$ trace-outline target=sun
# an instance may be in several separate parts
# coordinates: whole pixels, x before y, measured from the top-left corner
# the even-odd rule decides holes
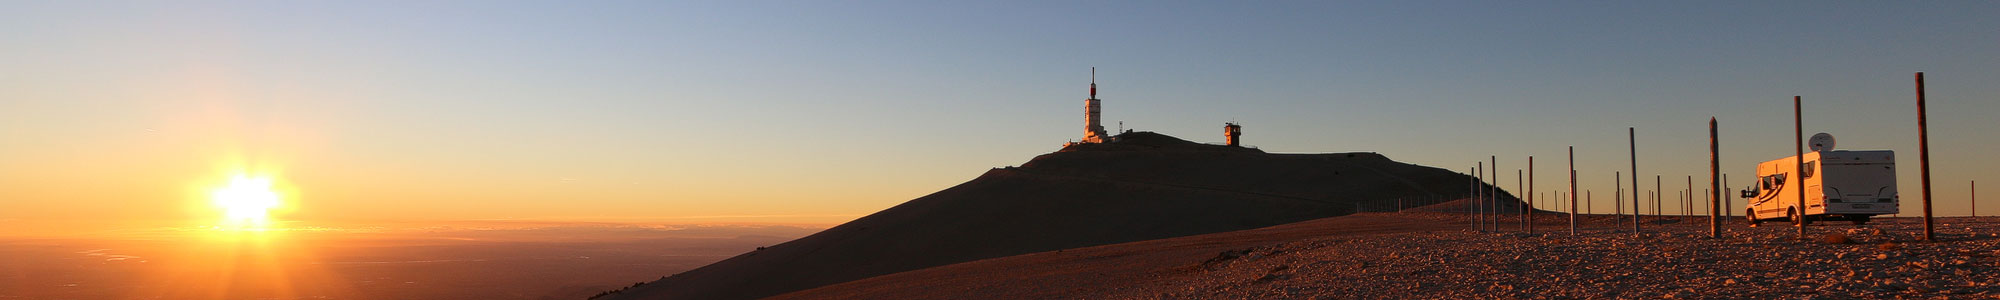
[[[235,227],[261,227],[268,223],[270,210],[280,205],[280,194],[272,189],[272,182],[269,178],[238,175],[232,178],[226,186],[214,190],[211,195],[213,203],[223,214],[223,225]]]

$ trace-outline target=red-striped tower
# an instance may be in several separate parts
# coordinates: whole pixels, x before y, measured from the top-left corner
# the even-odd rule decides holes
[[[1110,140],[1110,136],[1105,130],[1101,123],[1101,100],[1096,98],[1096,85],[1094,81],[1094,75],[1095,71],[1093,66],[1091,70],[1090,96],[1086,101],[1086,131],[1082,143],[1103,143]]]

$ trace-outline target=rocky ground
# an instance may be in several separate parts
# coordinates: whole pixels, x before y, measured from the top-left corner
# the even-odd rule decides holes
[[[1792,225],[1767,223],[1761,227],[1747,227],[1741,219],[1725,219],[1723,238],[1709,238],[1707,217],[1649,219],[1642,233],[1631,233],[1629,218],[1615,230],[1610,216],[1591,217],[1577,234],[1569,234],[1566,217],[1548,216],[1537,221],[1540,231],[1526,234],[1515,224],[1503,224],[1502,231],[1476,232],[1464,229],[1299,240],[1223,251],[1204,261],[1183,267],[1180,274],[1162,274],[1151,284],[1108,290],[1091,297],[1128,298],[1270,299],[1275,298],[1384,299],[1657,299],[1662,298],[1749,299],[2000,299],[2000,218],[1942,218],[1935,224],[1937,241],[1921,241],[1922,224],[1915,218],[1883,220],[1861,227],[1845,222],[1814,223],[1802,239]],[[1443,213],[1400,214],[1449,222],[1463,216]]]

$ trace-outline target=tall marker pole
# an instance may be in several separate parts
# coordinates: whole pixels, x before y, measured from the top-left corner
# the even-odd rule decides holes
[[[1473,221],[1472,226],[1474,231],[1482,231],[1483,220],[1480,218],[1483,217],[1481,206],[1486,193],[1483,187],[1485,185],[1484,172],[1484,162],[1476,162],[1475,173],[1475,182],[1474,187],[1475,197],[1467,200],[1473,203],[1471,206],[1473,217]]]
[[[1498,231],[1499,206],[1500,202],[1498,197],[1501,190],[1498,188],[1497,183],[1499,182],[1497,160],[1497,156],[1490,156],[1492,169],[1488,172],[1492,175],[1491,180],[1496,184],[1488,185],[1492,191],[1489,195],[1488,201],[1489,201],[1488,209],[1491,214],[1488,220],[1490,224],[1489,228],[1495,231]]]
[[[1977,217],[1976,204],[1976,181],[1971,181],[1970,186],[1971,191],[1970,195],[1971,201],[1971,217]]]
[[[1534,183],[1534,157],[1529,155],[1527,174],[1528,186],[1525,192],[1529,198],[1529,203],[1533,203],[1535,195],[1533,191]],[[1531,208],[1527,210],[1526,232],[1530,233],[1534,232],[1532,215],[1535,209]]]
[[[1794,100],[1795,118],[1795,172],[1788,179],[1787,188],[1795,189],[1798,197],[1797,204],[1794,208],[1795,225],[1797,226],[1797,234],[1800,239],[1805,237],[1806,216],[1805,195],[1803,172],[1805,162],[1803,156],[1804,145],[1802,131],[1801,97],[1796,95]]]
[[[1572,235],[1576,235],[1577,213],[1576,207],[1577,201],[1574,195],[1576,192],[1576,172],[1574,166],[1574,146],[1568,146],[1569,160],[1569,194],[1568,198],[1569,202],[1568,212],[1569,210],[1570,232]]]
[[[1919,147],[1922,179],[1924,222],[1925,227],[1924,240],[1929,241],[1934,241],[1932,205],[1931,180],[1928,159],[1927,125],[1926,118],[1923,73],[1918,71],[1915,75],[1917,109],[1918,107]]]
[[[1683,211],[1685,215],[1693,216],[1694,200],[1695,195],[1692,186],[1692,177],[1690,174],[1687,178],[1687,189],[1684,193],[1685,196],[1683,206]]]
[[[1477,167],[1473,168],[1469,168],[1468,178],[1470,181],[1464,199],[1464,204],[1467,214],[1468,225],[1471,225],[1473,230],[1477,231],[1475,220],[1472,214],[1474,212],[1472,199],[1474,197],[1477,184],[1477,178],[1475,174],[1477,173]]]
[[[1622,173],[1614,172],[1614,185],[1616,186],[1614,189],[1614,210],[1616,217],[1614,219],[1614,229],[1621,222],[1624,215],[1623,206],[1623,182]]]
[[[1721,176],[1719,172],[1719,145],[1717,125],[1717,121],[1713,116],[1709,124],[1710,134],[1709,138],[1710,144],[1710,167],[1711,183],[1709,204],[1710,226],[1710,234],[1712,238],[1720,237],[1720,229],[1721,199],[1722,195],[1721,186]]]
[[[1525,178],[1523,169],[1517,169],[1517,191],[1525,191],[1525,186],[1524,182]],[[1526,222],[1527,220],[1525,211],[1529,209],[1531,205],[1522,205],[1520,214],[1521,220],[1520,226],[1522,230],[1526,231]],[[1524,202],[1524,204],[1530,204],[1533,202]]]
[[[1633,229],[1635,234],[1641,231],[1639,207],[1639,201],[1638,176],[1636,158],[1636,132],[1634,127],[1628,127],[1628,141],[1631,157],[1631,170],[1634,174],[1631,183],[1634,188],[1632,191],[1633,215]]]

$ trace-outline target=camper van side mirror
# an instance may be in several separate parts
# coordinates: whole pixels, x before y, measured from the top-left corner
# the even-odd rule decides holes
[[[1746,189],[1741,191],[1741,198],[1753,198],[1758,195],[1758,191],[1753,189]]]

